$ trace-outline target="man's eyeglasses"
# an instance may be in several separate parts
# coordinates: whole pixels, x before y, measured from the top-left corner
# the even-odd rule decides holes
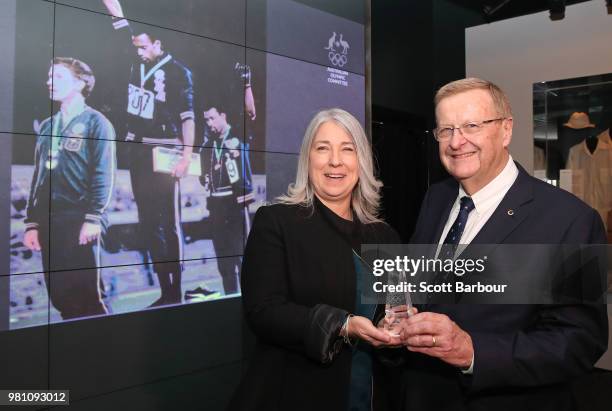
[[[463,136],[475,135],[478,134],[483,128],[486,125],[493,122],[506,119],[506,117],[501,117],[499,118],[491,119],[478,122],[469,122],[462,125],[458,127],[447,127],[437,128],[433,130],[433,135],[437,141],[446,141],[452,138],[455,130],[459,130]]]

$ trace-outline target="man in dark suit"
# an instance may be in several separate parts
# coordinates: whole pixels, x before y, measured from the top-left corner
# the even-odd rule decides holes
[[[387,380],[382,379],[388,395],[389,408],[400,410],[507,410],[526,409],[550,410],[574,409],[568,384],[574,378],[588,371],[606,349],[608,335],[607,318],[604,305],[588,304],[542,305],[494,305],[428,304],[403,324],[403,341],[407,349],[400,351],[402,366],[387,370]],[[606,240],[601,219],[593,209],[570,194],[529,176],[521,166],[513,161],[508,151],[512,135],[513,118],[508,100],[501,89],[487,81],[471,78],[449,83],[440,89],[435,97],[437,126],[434,131],[441,161],[453,178],[431,186],[425,197],[411,243],[421,244],[605,244]]]

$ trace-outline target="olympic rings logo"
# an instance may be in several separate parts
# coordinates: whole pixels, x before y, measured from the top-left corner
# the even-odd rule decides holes
[[[347,62],[347,56],[344,54],[338,53],[331,51],[328,54],[329,59],[334,66],[343,67]]]

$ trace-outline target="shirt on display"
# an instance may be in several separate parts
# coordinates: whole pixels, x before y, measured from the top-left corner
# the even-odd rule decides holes
[[[586,140],[572,147],[570,151],[566,168],[572,170],[572,193],[584,201],[600,213],[605,226],[608,224],[608,214],[612,208],[612,141],[608,129],[597,136],[598,142],[595,149],[592,153],[587,146]]]

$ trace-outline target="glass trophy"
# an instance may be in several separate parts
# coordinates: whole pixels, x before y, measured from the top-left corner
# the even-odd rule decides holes
[[[414,314],[413,306],[408,288],[408,284],[406,280],[406,276],[404,271],[393,271],[388,273],[388,284],[393,291],[388,291],[385,297],[385,311],[384,328],[389,335],[396,337],[400,336],[401,322]]]

